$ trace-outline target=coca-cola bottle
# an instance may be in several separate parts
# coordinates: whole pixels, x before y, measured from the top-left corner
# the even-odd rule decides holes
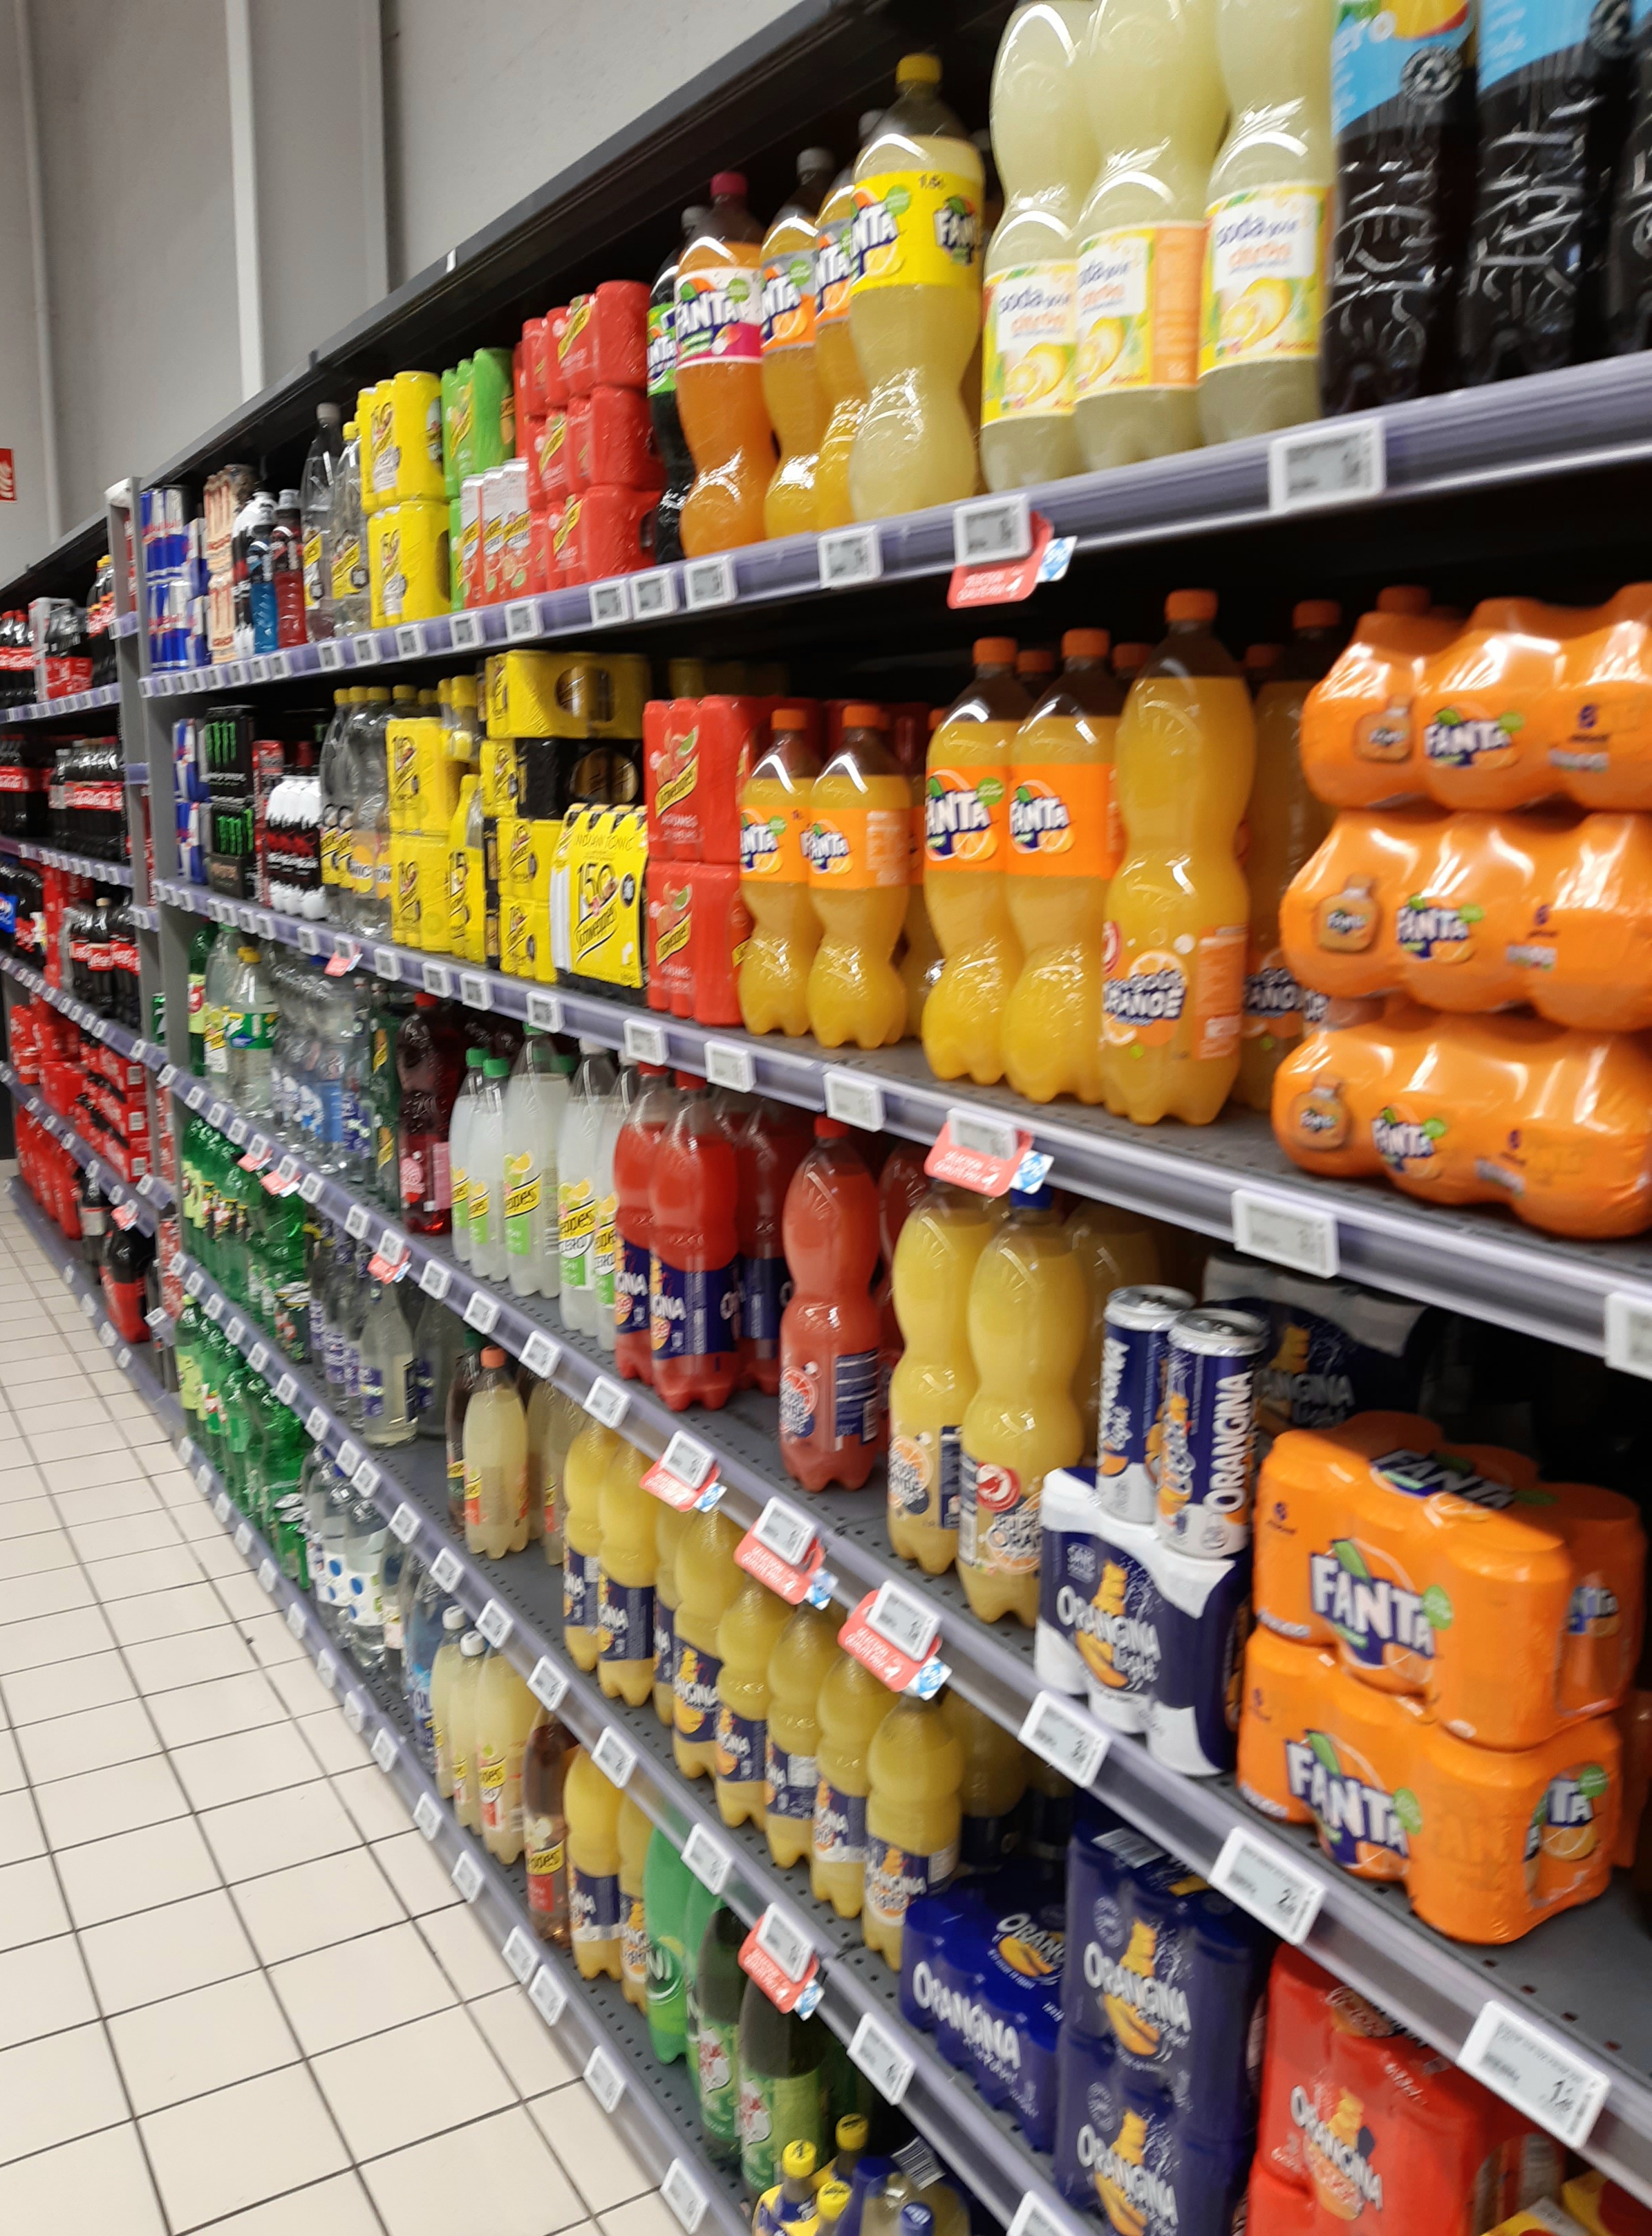
[[[110,1201],[93,1173],[82,1174],[77,1187],[77,1196],[82,1259],[86,1265],[95,1269],[102,1264],[110,1229]]]
[[[127,1228],[115,1228],[111,1234],[101,1264],[100,1279],[109,1316],[122,1340],[133,1344],[148,1341],[148,1331],[144,1317],[146,1306],[146,1275],[155,1253],[154,1241],[135,1225]]]

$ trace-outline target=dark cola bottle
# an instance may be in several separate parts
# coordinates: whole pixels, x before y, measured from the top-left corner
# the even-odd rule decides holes
[[[651,290],[647,322],[647,389],[649,412],[657,448],[665,468],[667,483],[653,516],[652,556],[656,563],[683,558],[679,516],[695,476],[694,464],[682,427],[677,398],[675,367],[675,302],[680,243],[660,267]],[[683,212],[683,244],[695,233],[705,211],[698,207]]]
[[[1652,8],[1639,0],[1635,8],[1635,87],[1631,119],[1620,159],[1607,260],[1607,320],[1610,348],[1620,353],[1638,352],[1652,343]]]
[[[1475,207],[1471,224],[1459,324],[1462,378],[1477,385],[1583,362],[1605,346],[1604,267],[1615,170],[1629,116],[1630,0],[1558,0],[1539,8],[1520,0],[1487,0],[1480,26],[1477,62],[1479,140]]]
[[[1453,381],[1456,301],[1474,187],[1473,0],[1413,0],[1391,13],[1343,8],[1332,47],[1332,105],[1337,167],[1335,218],[1321,363],[1321,405],[1327,415],[1351,412],[1441,391]]]

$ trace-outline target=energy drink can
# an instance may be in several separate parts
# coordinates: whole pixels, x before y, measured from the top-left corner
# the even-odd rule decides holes
[[[1195,1303],[1190,1292],[1170,1286],[1146,1285],[1115,1289],[1105,1307],[1098,1490],[1104,1512],[1127,1522],[1152,1522],[1156,1511],[1160,1456],[1161,1416],[1170,1333],[1174,1320]]]
[[[1257,1317],[1231,1308],[1202,1306],[1179,1314],[1170,1331],[1163,1408],[1156,1521],[1162,1539],[1196,1559],[1228,1559],[1249,1544],[1255,1463],[1256,1370],[1268,1341],[1268,1330]]]

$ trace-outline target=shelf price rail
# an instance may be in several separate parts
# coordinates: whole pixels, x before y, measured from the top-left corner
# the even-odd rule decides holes
[[[15,1102],[28,1111],[65,1148],[82,1169],[94,1175],[102,1191],[118,1207],[131,1207],[138,1227],[148,1235],[154,1234],[158,1212],[171,1205],[171,1191],[160,1174],[144,1176],[146,1182],[128,1183],[47,1104],[36,1091],[24,1085],[10,1063],[0,1060],[0,1082],[10,1090]]]

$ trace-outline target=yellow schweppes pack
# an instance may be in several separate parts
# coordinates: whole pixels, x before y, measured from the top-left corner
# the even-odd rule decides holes
[[[644,983],[645,878],[647,856],[646,816],[643,808],[593,806],[573,808],[563,823],[552,867],[550,900],[552,958],[558,971],[603,986],[639,991]]]

